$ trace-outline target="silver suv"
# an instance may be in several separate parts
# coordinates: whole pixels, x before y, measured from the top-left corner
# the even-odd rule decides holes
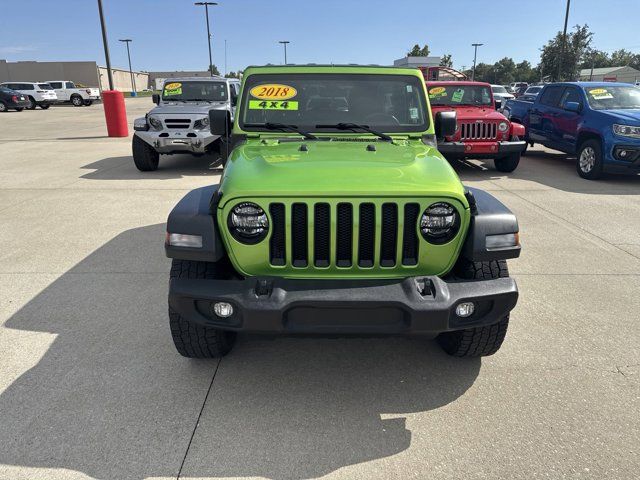
[[[210,133],[208,116],[209,110],[228,110],[232,123],[240,87],[240,80],[215,77],[196,77],[174,78],[165,80],[161,94],[153,94],[153,101],[158,105],[145,116],[134,121],[134,133],[132,145],[134,163],[140,171],[152,171],[158,168],[160,154],[188,153],[199,156],[219,151],[220,137]]]

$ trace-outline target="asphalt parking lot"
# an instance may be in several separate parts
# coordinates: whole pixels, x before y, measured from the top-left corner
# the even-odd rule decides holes
[[[434,342],[413,338],[280,338],[242,337],[235,350],[221,361],[192,361],[178,356],[170,339],[166,309],[169,262],[163,255],[164,223],[171,208],[190,189],[216,182],[220,173],[201,159],[186,157],[162,158],[158,172],[141,173],[132,165],[130,139],[106,138],[102,105],[83,108],[64,107],[0,114],[0,322],[0,479],[58,479],[263,478],[276,479],[340,478],[529,479],[636,479],[640,472],[640,175],[590,182],[577,177],[573,159],[537,148],[530,151],[514,174],[504,175],[478,161],[456,167],[465,184],[490,190],[519,216],[524,255],[509,265],[522,293],[503,348],[493,357],[463,361],[446,356]],[[153,106],[149,98],[127,99],[130,122]]]

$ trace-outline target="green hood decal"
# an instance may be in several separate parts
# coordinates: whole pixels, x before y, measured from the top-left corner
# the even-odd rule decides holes
[[[453,169],[437,150],[418,141],[398,140],[396,144],[378,141],[365,142],[361,137],[356,141],[307,141],[252,140],[234,150],[225,169],[222,181],[223,203],[231,199],[241,197],[285,197],[289,196],[340,197],[370,195],[395,197],[416,196],[442,196],[458,199],[463,205],[468,206],[460,180]],[[375,146],[375,151],[370,151],[369,145]]]

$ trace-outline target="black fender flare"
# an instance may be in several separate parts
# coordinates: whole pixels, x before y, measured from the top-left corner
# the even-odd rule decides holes
[[[497,249],[487,249],[486,242],[486,237],[492,235],[519,234],[519,228],[517,218],[504,204],[487,192],[476,188],[466,187],[466,195],[470,205],[472,215],[466,239],[462,251],[462,256],[473,262],[501,260],[520,257],[521,247],[519,243],[515,246]]]
[[[165,254],[170,258],[195,261],[216,262],[223,258],[226,253],[219,233],[215,216],[215,208],[215,204],[219,194],[219,184],[203,187],[191,191],[180,200],[170,213],[167,222],[167,238],[165,242]],[[202,236],[202,248],[182,247],[169,245],[168,240],[171,233]]]

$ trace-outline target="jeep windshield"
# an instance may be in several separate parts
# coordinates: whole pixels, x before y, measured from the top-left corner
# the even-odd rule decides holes
[[[368,134],[365,129],[355,127],[360,125],[371,131],[390,133],[406,133],[427,131],[429,125],[423,86],[419,77],[410,75],[303,73],[297,74],[258,74],[249,76],[244,87],[239,125],[244,131],[270,131],[266,124],[282,124],[297,127],[300,131],[322,133],[344,133],[348,131]],[[345,129],[346,124],[354,128]]]
[[[608,86],[604,87],[592,87],[586,88],[587,97],[590,107],[595,110],[626,109],[640,109],[640,89],[632,86]]]
[[[492,106],[492,98],[489,86],[475,85],[445,85],[443,86],[428,86],[428,93],[431,105],[437,105],[454,106],[461,105],[484,106]]]
[[[164,86],[162,94],[162,100],[167,102],[176,101],[186,102],[191,101],[222,102],[227,100],[227,88],[225,82],[193,81],[181,81],[171,82],[167,81]]]

